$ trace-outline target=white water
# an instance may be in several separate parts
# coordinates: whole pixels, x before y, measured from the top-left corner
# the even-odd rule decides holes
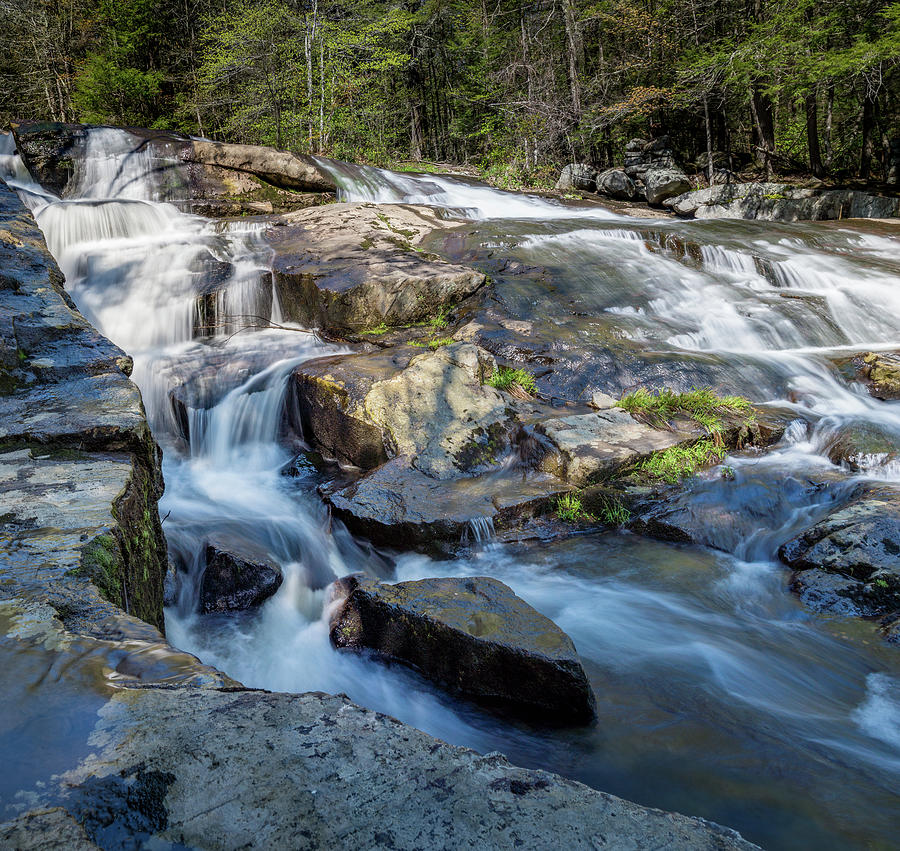
[[[868,626],[810,615],[784,590],[785,573],[774,561],[774,548],[824,511],[827,501],[790,484],[787,476],[832,465],[821,456],[831,433],[856,417],[900,434],[898,405],[875,401],[829,368],[829,353],[898,345],[900,240],[839,229],[782,235],[742,223],[698,225],[699,263],[653,245],[627,219],[442,178],[405,176],[340,166],[348,200],[429,203],[482,220],[484,240],[553,270],[559,287],[545,314],[562,322],[570,294],[581,310],[613,322],[621,332],[667,351],[712,354],[737,364],[764,363],[790,393],[772,401],[790,406],[813,426],[797,422],[780,448],[765,458],[729,458],[748,506],[773,505],[771,517],[727,555],[613,534],[521,549],[495,543],[452,562],[400,554],[392,564],[330,521],[311,483],[280,474],[301,443],[281,440],[282,406],[291,367],[305,359],[340,351],[299,330],[258,329],[258,314],[278,315],[263,274],[269,257],[256,226],[233,224],[223,228],[157,201],[146,150],[118,130],[92,137],[80,192],[62,202],[33,187],[7,148],[0,148],[0,166],[21,183],[81,309],[132,356],[152,425],[165,450],[166,494],[160,508],[172,555],[185,571],[177,603],[166,612],[169,638],[249,685],[273,689],[339,691],[446,739],[485,751],[499,748],[521,763],[548,767],[649,804],[692,812],[735,825],[770,847],[847,847],[891,836],[897,810],[890,808],[900,781],[900,671],[892,650],[878,646]],[[495,575],[573,636],[599,697],[601,720],[596,729],[560,733],[509,724],[446,697],[411,674],[331,650],[324,616],[332,579],[360,569],[402,580],[440,575]],[[194,615],[205,542],[220,534],[263,548],[284,570],[284,586],[258,612],[232,617]],[[205,402],[188,408],[189,441],[179,435],[169,391],[198,380]],[[214,272],[218,278],[211,340],[197,340],[197,297]],[[896,466],[875,464],[861,475],[897,480]],[[469,539],[484,543],[494,537],[488,522],[473,524]]]

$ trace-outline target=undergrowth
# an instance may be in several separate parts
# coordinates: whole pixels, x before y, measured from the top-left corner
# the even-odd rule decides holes
[[[615,497],[603,499],[600,505],[599,512],[599,518],[608,525],[621,526],[628,522],[631,518],[631,513],[627,507]]]
[[[513,395],[532,397],[537,395],[537,386],[533,375],[525,369],[517,368],[501,367],[490,376],[486,383],[496,389],[509,392]]]
[[[423,341],[410,341],[409,345],[417,347],[428,348],[434,350],[443,346],[452,344],[455,340],[451,337],[446,337],[442,338],[434,338]]]

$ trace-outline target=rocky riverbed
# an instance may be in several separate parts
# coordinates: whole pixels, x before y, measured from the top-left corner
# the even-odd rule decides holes
[[[67,197],[57,201],[18,171],[9,178],[28,201],[69,278],[65,283],[29,212],[4,189],[4,309],[10,331],[3,367],[4,531],[9,565],[7,651],[27,681],[44,663],[69,670],[56,700],[74,702],[67,745],[51,733],[50,757],[6,790],[5,839],[26,848],[57,831],[66,847],[153,841],[204,847],[233,841],[411,847],[426,844],[541,844],[558,832],[573,846],[751,847],[730,830],[621,801],[571,781],[443,744],[385,715],[310,689],[335,690],[448,738],[604,785],[606,776],[638,799],[746,825],[762,843],[786,848],[790,818],[776,782],[764,791],[738,770],[734,783],[772,815],[766,826],[682,769],[664,766],[670,785],[648,782],[647,770],[609,774],[603,763],[624,758],[609,739],[668,741],[639,718],[656,701],[673,725],[681,707],[708,742],[688,750],[720,781],[728,774],[708,761],[722,747],[752,762],[761,735],[808,792],[795,817],[818,837],[880,837],[887,810],[879,797],[868,829],[845,813],[812,814],[832,776],[818,779],[804,742],[820,735],[815,725],[772,740],[766,713],[813,697],[784,688],[761,712],[732,719],[733,706],[753,703],[731,676],[674,663],[689,688],[668,677],[660,699],[617,672],[626,658],[667,653],[678,629],[702,654],[723,654],[762,693],[770,657],[798,679],[829,654],[843,681],[866,681],[853,719],[872,701],[891,704],[892,649],[886,643],[859,666],[855,638],[831,637],[846,628],[895,640],[900,593],[892,560],[896,507],[890,377],[889,326],[862,340],[854,306],[835,311],[832,293],[796,286],[796,256],[818,249],[823,236],[625,222],[598,207],[554,203],[434,177],[407,178],[269,151],[150,133],[41,125],[16,129],[31,173]],[[878,722],[858,721],[863,738],[838,714],[823,721],[863,767],[874,753],[864,736],[891,741]],[[760,588],[732,607],[723,589],[749,568],[766,577],[764,631],[753,625]],[[829,232],[838,265],[856,244],[853,230]],[[279,200],[246,197],[234,187],[248,176]],[[794,657],[773,649],[801,616]],[[33,711],[25,688],[15,697],[20,730]],[[889,260],[873,259],[871,286],[894,273]],[[128,354],[112,345],[76,310],[68,293]],[[119,241],[115,253],[94,238],[98,221]],[[645,644],[645,610],[661,634]],[[745,634],[743,650],[726,638],[728,626]],[[207,223],[195,213],[250,216]],[[813,610],[861,620],[822,622]],[[147,427],[130,355],[156,437]],[[434,817],[421,818],[421,801],[435,801]],[[692,684],[712,695],[704,711]],[[617,703],[637,709],[623,722]]]

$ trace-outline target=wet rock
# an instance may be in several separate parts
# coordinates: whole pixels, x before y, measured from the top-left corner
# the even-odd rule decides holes
[[[540,463],[540,468],[576,485],[584,485],[602,478],[608,478],[654,452],[694,441],[703,435],[700,430],[687,424],[683,428],[671,430],[657,429],[637,421],[623,409],[611,409],[541,421],[535,427],[550,443],[555,450],[547,454]]]
[[[200,612],[204,614],[215,612],[238,611],[257,606],[276,593],[284,579],[279,567],[273,564],[266,552],[248,552],[246,542],[235,542],[224,539],[216,539],[207,544],[205,554],[206,564],[200,590]]]
[[[510,469],[476,476],[440,480],[432,478],[411,466],[406,458],[398,457],[352,483],[323,489],[323,496],[335,515],[353,532],[386,547],[440,550],[439,542],[457,544],[482,523],[498,529],[518,524],[544,511],[555,496],[570,490],[570,485],[549,474],[533,473],[523,477],[522,472]]]
[[[558,191],[582,191],[595,192],[597,187],[596,178],[597,172],[591,165],[582,163],[565,165],[555,186]]]
[[[3,504],[1,547],[4,579],[44,595],[48,586],[81,599],[79,623],[91,629],[118,608],[161,629],[166,550],[156,506],[162,491],[159,451],[149,431],[138,390],[128,378],[130,360],[86,322],[62,288],[63,279],[31,215],[7,186],[0,180],[0,261],[4,284],[0,291],[0,431],[0,490]]]
[[[668,199],[681,195],[690,190],[691,184],[686,174],[679,169],[673,168],[658,168],[654,167],[647,170],[644,175],[644,179],[647,203],[653,206],[658,206]]]
[[[343,599],[329,626],[332,643],[338,648],[371,649],[387,659],[407,663],[428,678],[458,694],[515,712],[560,724],[587,724],[596,717],[595,698],[570,638],[551,621],[520,600],[506,585],[490,577],[429,579],[390,585],[355,575],[336,582],[335,597]]]
[[[60,806],[31,812],[11,821],[0,824],[0,846],[17,851],[99,851],[100,847],[90,840],[83,826],[69,813]]]
[[[867,591],[866,585],[848,577],[819,569],[809,569],[796,572],[792,578],[790,587],[809,608],[819,612],[850,617],[872,617],[884,613]]]
[[[546,847],[591,848],[600,835],[610,847],[683,851],[747,851],[756,848],[734,832],[712,823],[633,804],[547,772],[516,768],[498,754],[485,756],[440,741],[384,715],[357,707],[344,697],[311,693],[302,695],[174,688],[115,691],[100,710],[88,755],[28,797],[32,810],[47,809],[44,799],[59,802],[72,814],[109,813],[108,835],[117,835],[116,846],[249,847],[293,848],[390,847],[404,851],[431,845],[444,848]],[[142,789],[140,820],[131,817],[121,805],[134,788]],[[43,831],[28,838],[36,844],[54,837]],[[203,805],[198,808],[197,789],[204,789]]]
[[[430,210],[396,205],[334,204],[289,215],[282,220],[286,226],[273,228],[266,235],[274,251],[273,270],[276,290],[285,320],[339,334],[377,328],[383,323],[393,326],[427,321],[476,292],[486,283],[484,274],[415,250],[418,242],[427,234],[451,226]]]
[[[596,177],[596,192],[614,198],[624,200],[630,200],[635,196],[636,188],[633,180],[622,169],[607,169]]]
[[[895,434],[872,423],[861,421],[842,426],[840,431],[830,440],[827,451],[829,459],[836,464],[842,464],[854,471],[866,470],[879,467],[891,462],[900,455],[900,434]]]
[[[884,352],[879,353],[869,352],[854,358],[853,363],[857,369],[858,376],[867,383],[869,393],[876,398],[884,400],[893,400],[900,399],[900,353]]]
[[[309,157],[260,146],[239,145],[196,139],[174,132],[141,128],[126,128],[133,141],[135,152],[150,151],[154,159],[154,175],[160,195],[168,200],[185,203],[192,213],[213,216],[277,213],[317,205],[334,198],[335,186],[330,176]],[[89,135],[102,127],[44,122],[16,124],[13,128],[19,152],[35,180],[60,195],[65,195],[78,174],[85,157]]]
[[[223,143],[214,141],[193,139],[189,148],[182,153],[183,161],[217,167],[254,176],[277,188],[296,191],[319,193],[333,193],[336,188],[333,178],[317,164],[312,157],[262,146]]]
[[[778,553],[782,560],[797,571],[795,584],[812,606],[830,611],[844,602],[834,603],[834,597],[850,600],[860,615],[868,616],[881,615],[900,610],[900,491],[891,487],[870,485],[853,502],[836,511],[782,546]],[[826,582],[822,573],[840,577],[842,581]]]
[[[842,219],[852,217],[883,218],[897,215],[900,199],[888,196],[878,196],[855,190],[833,190],[772,183],[726,183],[691,192],[669,199],[666,204],[678,215],[699,218],[736,218],[772,221],[789,221]]]

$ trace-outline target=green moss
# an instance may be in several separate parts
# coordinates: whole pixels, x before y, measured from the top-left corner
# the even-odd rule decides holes
[[[514,395],[526,395],[533,398],[537,393],[537,386],[533,375],[525,369],[518,368],[501,367],[492,374],[486,383],[499,390],[510,392]]]
[[[104,533],[95,538],[82,550],[80,566],[70,572],[74,575],[85,576],[97,587],[103,597],[121,607],[125,607],[122,584],[123,564],[122,556],[117,539],[112,533]]]
[[[382,335],[387,333],[390,329],[383,320],[379,325],[373,327],[362,331],[361,333],[365,335]]]

